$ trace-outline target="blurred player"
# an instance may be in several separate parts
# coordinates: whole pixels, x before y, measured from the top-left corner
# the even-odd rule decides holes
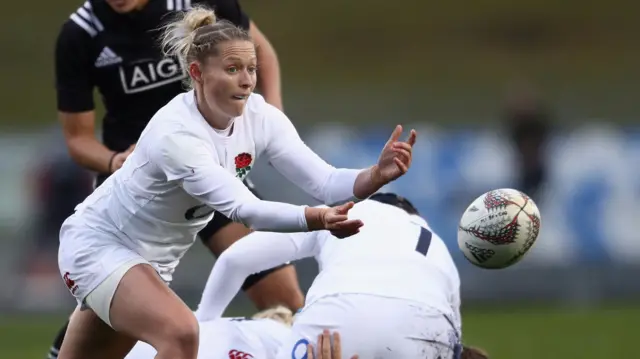
[[[258,86],[266,101],[282,110],[280,71],[276,53],[267,39],[242,10],[237,0],[90,0],[84,2],[63,25],[57,39],[55,55],[55,70],[58,110],[69,152],[75,161],[84,167],[97,172],[97,186],[122,166],[144,128],[155,112],[184,90],[181,82],[188,76],[176,58],[165,57],[158,45],[159,29],[171,15],[197,4],[206,4],[216,9],[217,16],[249,31],[259,50],[257,54],[260,69]],[[302,305],[303,300],[294,268],[284,265],[251,275],[242,288],[260,311],[281,303],[296,311]],[[199,237],[216,257],[229,245],[249,232],[246,227],[218,213],[211,222],[200,231]],[[102,123],[103,144],[95,136],[95,109],[93,97],[95,88],[99,90],[106,113]],[[56,359],[66,331],[66,324],[60,331],[49,353],[49,359]]]
[[[288,308],[281,307],[271,308],[258,313],[251,318],[221,318],[208,321],[200,322],[200,346],[198,352],[198,359],[275,359],[279,349],[291,333],[292,313]],[[327,331],[324,335],[328,340],[319,340],[319,347],[322,351],[318,359],[341,359],[340,348],[341,344],[338,332],[333,333],[333,343],[328,339],[329,334]],[[124,359],[153,359],[157,353],[148,343],[138,342]],[[308,359],[314,359],[311,351]],[[313,346],[309,346],[308,350],[312,350]],[[350,358],[357,359],[357,355]]]
[[[169,55],[177,57],[188,70],[193,90],[177,96],[156,113],[143,132],[134,150],[121,167],[88,197],[62,226],[59,255],[60,270],[65,283],[80,305],[73,314],[59,355],[59,359],[84,359],[98,357],[123,358],[137,340],[145,341],[157,349],[156,359],[196,359],[198,347],[198,323],[189,309],[167,286],[179,261],[192,244],[196,235],[211,219],[215,210],[254,229],[287,232],[329,230],[339,238],[356,234],[363,222],[349,219],[347,213],[353,205],[352,198],[366,198],[386,184],[402,176],[410,166],[416,134],[413,130],[407,142],[399,141],[403,127],[397,126],[384,148],[376,165],[363,170],[337,169],[327,164],[306,146],[287,117],[257,94],[252,94],[256,81],[257,63],[255,45],[247,32],[226,21],[217,21],[213,12],[202,7],[190,10],[166,27],[162,45]],[[332,208],[313,208],[259,200],[241,183],[257,159],[264,154],[275,168],[292,182],[325,203],[346,203]]]
[[[280,352],[278,358],[302,358],[304,351],[296,345],[302,341],[314,344],[316,335],[325,328],[338,331],[343,339],[343,353],[356,353],[363,358],[448,359],[459,357],[461,351],[460,286],[458,271],[444,243],[433,231],[408,200],[393,194],[376,194],[357,204],[350,212],[350,218],[362,220],[365,225],[358,234],[343,240],[338,239],[327,232],[281,234],[262,232],[255,232],[237,242],[221,255],[214,267],[206,286],[196,315],[201,320],[219,317],[236,293],[246,276],[263,268],[287,261],[314,256],[318,262],[320,270],[307,295],[306,305],[296,316],[291,337]]]
[[[291,333],[292,313],[287,307],[275,307],[258,313],[251,318],[219,318],[214,320],[199,322],[200,332],[198,359],[274,359],[279,348]],[[158,352],[150,345],[143,342],[138,342],[125,359],[153,359]]]

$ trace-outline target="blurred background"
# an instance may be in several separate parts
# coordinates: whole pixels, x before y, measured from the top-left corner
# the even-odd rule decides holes
[[[575,0],[397,1],[368,0],[276,1],[241,0],[242,5],[275,46],[282,64],[285,110],[309,145],[335,166],[360,167],[372,164],[396,123],[419,130],[413,167],[407,176],[388,187],[412,200],[449,246],[462,274],[464,341],[486,348],[494,358],[637,358],[631,347],[640,318],[640,238],[636,221],[640,219],[640,64],[638,3],[624,0],[587,2]],[[4,2],[0,25],[0,102],[0,268],[3,278],[0,288],[0,359],[44,358],[54,335],[75,304],[62,282],[57,268],[58,228],[65,217],[91,191],[92,174],[80,169],[68,157],[56,116],[53,80],[53,44],[61,23],[81,4],[80,0]],[[518,265],[502,271],[481,270],[466,263],[456,247],[457,222],[467,205],[486,190],[509,186],[527,192],[537,203],[542,213],[542,231],[531,253]],[[172,286],[190,305],[195,305],[214,260],[198,241],[179,268]],[[258,166],[251,176],[268,199],[310,204],[316,203],[287,184],[267,165]],[[317,270],[312,260],[297,263],[302,286],[307,289]],[[229,313],[249,314],[253,309],[241,294]]]

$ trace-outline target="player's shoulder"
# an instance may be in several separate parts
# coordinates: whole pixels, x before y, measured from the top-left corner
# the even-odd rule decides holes
[[[95,38],[100,33],[104,31],[104,27],[103,22],[96,13],[95,6],[92,1],[85,1],[77,8],[71,12],[68,19],[64,23],[60,32],[60,37],[79,39],[79,38],[90,39]]]
[[[149,138],[160,144],[168,141],[172,143],[181,142],[187,143],[191,140],[207,140],[206,132],[202,130],[202,124],[198,123],[197,114],[197,109],[194,110],[194,105],[191,91],[177,95],[170,101],[156,112],[148,124],[144,132],[142,137]]]
[[[274,126],[278,127],[292,124],[289,119],[281,110],[267,102],[262,95],[253,92],[248,98],[243,117],[245,121],[256,124],[261,128],[266,128],[263,126]]]
[[[263,116],[274,109],[276,108],[269,104],[268,104],[262,95],[255,93],[251,93],[248,98],[245,108],[246,114],[253,117]]]

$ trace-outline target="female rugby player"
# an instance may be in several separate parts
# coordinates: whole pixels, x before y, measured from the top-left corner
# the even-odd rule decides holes
[[[76,10],[64,24],[58,36],[55,54],[55,68],[58,112],[63,128],[69,153],[76,162],[98,173],[97,185],[101,184],[110,174],[120,168],[140,136],[141,132],[156,111],[184,90],[181,83],[187,76],[177,59],[164,56],[158,44],[159,30],[172,14],[185,10],[196,4],[205,4],[215,9],[217,16],[249,31],[257,46],[260,69],[258,86],[266,101],[282,110],[282,105],[279,64],[275,51],[267,39],[242,10],[237,0],[89,0]],[[243,289],[259,310],[282,304],[294,311],[302,306],[303,298],[293,266],[283,265],[253,275],[243,284]],[[236,240],[250,232],[243,224],[233,222],[218,212],[213,220],[199,232],[199,237],[216,257]],[[106,112],[102,122],[102,142],[95,137],[95,109],[92,92],[97,88],[100,92]],[[56,358],[66,331],[68,321],[60,330],[48,355],[49,359]]]
[[[338,237],[348,237],[358,232],[363,223],[358,220],[349,220],[347,214],[353,203],[349,200],[366,198],[386,184],[402,176],[410,167],[416,134],[413,130],[407,142],[399,141],[403,127],[397,126],[382,151],[377,164],[363,170],[337,169],[327,164],[303,143],[290,121],[280,110],[265,102],[262,96],[253,93],[257,78],[257,59],[255,45],[248,32],[227,21],[217,21],[212,11],[198,6],[167,26],[163,38],[163,47],[169,56],[178,58],[187,70],[193,90],[176,96],[156,113],[144,130],[133,151],[121,167],[90,195],[62,225],[60,237],[59,264],[62,277],[79,304],[72,317],[59,355],[60,359],[123,358],[137,340],[145,341],[157,349],[157,359],[196,359],[198,351],[198,324],[192,312],[167,286],[180,259],[191,246],[196,235],[214,216],[214,210],[255,230],[286,232],[328,230]],[[257,159],[263,155],[286,178],[324,203],[346,203],[335,207],[313,208],[259,200],[241,182]]]

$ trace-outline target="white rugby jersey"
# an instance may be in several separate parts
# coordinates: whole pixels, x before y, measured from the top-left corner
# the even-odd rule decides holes
[[[328,231],[288,234],[264,232],[255,232],[235,243],[218,258],[206,285],[200,305],[196,312],[197,317],[203,320],[220,316],[240,288],[246,276],[286,262],[314,256],[319,265],[319,272],[307,294],[306,305],[310,305],[319,298],[334,294],[355,293],[368,294],[412,300],[426,304],[448,316],[459,331],[461,326],[459,311],[460,303],[459,289],[460,283],[458,271],[448,250],[442,239],[432,232],[425,220],[416,215],[411,215],[399,208],[372,200],[366,200],[355,205],[349,213],[350,218],[362,220],[364,224],[359,234],[343,239],[334,238]]]
[[[177,96],[155,115],[144,130],[132,154],[128,157],[123,166],[94,191],[84,202],[77,206],[75,215],[85,225],[112,234],[121,242],[138,253],[155,267],[164,280],[169,281],[179,260],[194,241],[197,233],[212,219],[215,210],[254,229],[284,232],[307,231],[304,207],[259,200],[243,185],[242,180],[253,167],[257,158],[264,155],[278,171],[295,184],[324,203],[332,203],[352,198],[354,182],[360,170],[337,169],[327,164],[303,143],[289,119],[282,112],[265,102],[261,95],[253,94],[249,97],[243,116],[234,119],[231,135],[222,135],[211,128],[197,109],[194,92],[191,91]]]
[[[246,320],[242,318],[220,318],[215,320],[200,322],[198,359],[266,359],[275,358],[278,350],[291,333],[291,329],[283,324],[270,319]],[[154,359],[157,352],[152,346],[146,343],[139,341],[124,359]]]

